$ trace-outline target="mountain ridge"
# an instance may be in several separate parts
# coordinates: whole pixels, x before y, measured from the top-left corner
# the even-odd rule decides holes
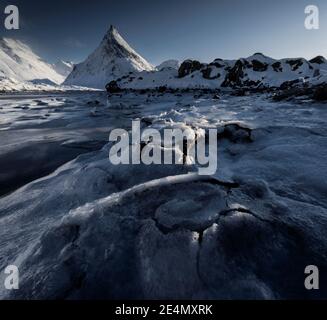
[[[168,60],[155,67],[148,62],[133,49],[120,34],[114,26],[110,26],[99,45],[82,63],[75,65],[69,62],[60,60],[55,64],[46,63],[27,45],[18,40],[4,38],[0,40],[0,89],[14,87],[19,83],[40,84],[56,85],[61,84],[69,86],[81,86],[90,88],[103,89],[112,81],[117,83],[113,86],[123,89],[153,89],[161,87],[166,87],[176,89],[184,89],[189,88],[193,89],[242,88],[271,88],[287,86],[288,83],[319,84],[327,80],[327,60],[321,55],[309,60],[302,58],[293,58],[275,59],[258,52],[248,57],[231,60],[218,58],[208,64],[196,60],[188,59],[180,63],[176,60]]]
[[[289,82],[306,83],[320,83],[326,81],[327,71],[327,61],[324,57],[320,56],[314,58],[309,61],[303,58],[292,58],[276,59],[266,56],[261,53],[256,53],[248,57],[235,60],[230,60],[216,59],[210,63],[202,63],[196,60],[188,59],[182,62],[178,70],[170,69],[162,69],[154,73],[144,72],[137,74],[132,74],[127,77],[123,77],[117,80],[117,84],[122,88],[141,89],[152,89],[164,86],[171,88],[190,88],[194,89],[207,88],[211,89],[218,88],[270,88],[279,87]]]

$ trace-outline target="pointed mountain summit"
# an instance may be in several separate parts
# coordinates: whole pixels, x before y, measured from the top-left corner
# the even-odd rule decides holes
[[[151,71],[155,68],[136,52],[122,37],[114,26],[111,26],[109,30],[96,50],[83,62],[75,66],[73,70],[64,83],[70,85],[77,85],[103,89],[107,83],[131,72]]]

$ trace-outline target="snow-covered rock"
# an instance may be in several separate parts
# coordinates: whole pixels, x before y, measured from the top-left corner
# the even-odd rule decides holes
[[[230,60],[216,59],[210,63],[202,63],[199,61],[189,59],[184,61],[176,71],[176,68],[165,68],[157,67],[157,72],[142,72],[142,74],[129,74],[117,80],[121,88],[142,89],[153,89],[163,86],[182,89],[189,88],[195,89],[206,88],[212,89],[225,88],[275,88],[287,83],[292,82],[315,84],[324,82],[327,72],[327,65],[326,60],[322,57],[318,57],[309,61],[303,58],[289,58],[278,60],[268,57],[260,53],[257,53],[249,57],[236,60]]]
[[[140,73],[134,73],[117,79],[118,86],[123,89],[134,89],[138,90],[143,89],[155,89],[164,86],[168,88],[179,89],[216,89],[220,87],[224,80],[230,66],[231,62],[227,61],[221,61],[219,62],[216,60],[210,64],[201,64],[200,62],[193,60],[187,60],[182,63],[179,69],[168,68],[164,68],[159,71],[154,71],[150,72],[144,71]]]
[[[155,68],[159,71],[161,71],[165,69],[171,69],[178,70],[180,66],[180,64],[178,60],[176,60],[170,59],[172,60],[167,60],[163,62]]]
[[[64,83],[68,85],[78,85],[102,89],[104,89],[107,83],[120,77],[130,73],[144,71],[153,71],[154,67],[143,58],[133,49],[129,45],[122,37],[117,30],[112,26],[111,26],[98,48],[83,62],[75,66],[72,72],[68,77]]]
[[[239,59],[234,66],[229,72],[222,86],[229,86],[233,87],[236,86],[243,87],[241,86],[254,87],[278,87],[283,83],[287,81],[302,80],[302,82],[308,81],[316,76],[315,68],[306,60],[302,58],[290,59],[274,60],[259,53],[244,59]]]

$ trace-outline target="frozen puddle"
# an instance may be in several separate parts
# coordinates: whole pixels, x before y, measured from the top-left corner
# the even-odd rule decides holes
[[[271,103],[265,96],[235,97],[224,96],[222,100],[212,100],[209,95],[195,100],[191,95],[144,98],[130,94],[112,101],[113,109],[98,107],[91,112],[85,96],[65,97],[59,113],[38,123],[34,119],[18,122],[10,106],[29,103],[12,100],[0,110],[9,119],[1,123],[7,142],[0,148],[18,152],[26,130],[31,130],[31,140],[43,135],[43,142],[60,141],[60,147],[78,150],[84,147],[78,135],[83,134],[87,141],[102,141],[98,136],[107,135],[111,128],[128,128],[132,119],[140,118],[144,127],[189,126],[200,128],[221,128],[218,143],[218,172],[212,177],[197,176],[196,168],[184,165],[156,166],[135,165],[113,166],[108,159],[109,144],[97,151],[80,155],[43,178],[34,181],[0,199],[0,270],[9,264],[17,264],[20,269],[20,290],[13,293],[1,292],[2,298],[51,299],[120,299],[269,299],[324,298],[327,293],[325,288],[315,292],[304,290],[304,268],[309,265],[318,265],[321,273],[327,272],[327,183],[327,153],[326,106],[317,104]],[[92,142],[88,146],[93,150],[102,147]],[[14,167],[19,160],[16,156],[11,159]],[[18,108],[18,113],[29,111]],[[32,148],[26,158],[32,157]]]

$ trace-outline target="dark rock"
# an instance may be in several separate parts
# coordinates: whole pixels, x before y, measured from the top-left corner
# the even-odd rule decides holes
[[[221,139],[227,139],[232,142],[235,143],[249,143],[253,142],[252,135],[252,131],[250,128],[244,127],[240,125],[237,123],[231,123],[233,124],[228,124],[224,126],[224,130],[220,133],[218,134],[218,138]]]
[[[282,72],[283,70],[280,62],[274,62],[276,63],[272,64],[272,66],[275,72]]]
[[[292,99],[296,97],[306,96],[310,97],[313,93],[313,89],[305,86],[301,86],[303,87],[292,87],[274,94],[273,96],[273,100],[278,102],[284,100],[288,100]]]
[[[322,64],[326,62],[326,59],[322,56],[318,56],[314,58],[309,61],[311,63],[318,64]]]
[[[87,102],[88,105],[100,105],[100,101],[96,100],[92,101]]]
[[[212,69],[211,67],[208,67],[202,70],[201,71],[202,74],[204,79],[213,80],[211,79],[216,79],[220,77],[220,74],[216,74],[218,75],[212,77],[211,75]]]
[[[281,90],[285,90],[290,88],[294,86],[295,85],[300,83],[300,79],[295,79],[297,80],[287,81],[283,82],[280,87]]]
[[[185,76],[189,75],[194,72],[200,70],[203,66],[199,61],[193,60],[185,60],[181,65],[178,71],[178,77],[181,78],[185,77]]]
[[[161,86],[158,88],[158,92],[161,93],[165,93],[167,90],[167,86]]]
[[[268,67],[268,64],[260,62],[261,61],[256,60],[252,60],[253,70],[258,72],[262,72],[267,71]]]
[[[313,95],[313,99],[316,101],[327,101],[327,86],[325,83],[324,85],[318,86],[314,91]]]
[[[315,69],[313,76],[313,77],[317,77],[320,76],[321,73],[319,69]]]
[[[223,68],[225,65],[222,59],[216,59],[208,65],[213,66],[214,66],[218,68]]]
[[[203,78],[207,79],[211,79],[211,76],[212,68],[208,67],[208,68],[201,70],[201,72],[203,76]]]
[[[234,66],[229,72],[226,76],[226,77],[223,83],[222,82],[222,87],[234,86],[238,86],[242,85],[242,79],[244,76],[244,71],[246,67],[250,67],[251,66],[248,61],[247,61],[243,59],[239,59],[241,60],[237,60]]]
[[[120,87],[118,85],[117,81],[113,81],[109,82],[106,86],[106,89],[108,93],[118,93],[122,91]]]
[[[286,63],[290,65],[292,67],[292,71],[296,71],[299,67],[303,65],[303,60],[301,59],[293,59],[291,60],[287,60]]]

